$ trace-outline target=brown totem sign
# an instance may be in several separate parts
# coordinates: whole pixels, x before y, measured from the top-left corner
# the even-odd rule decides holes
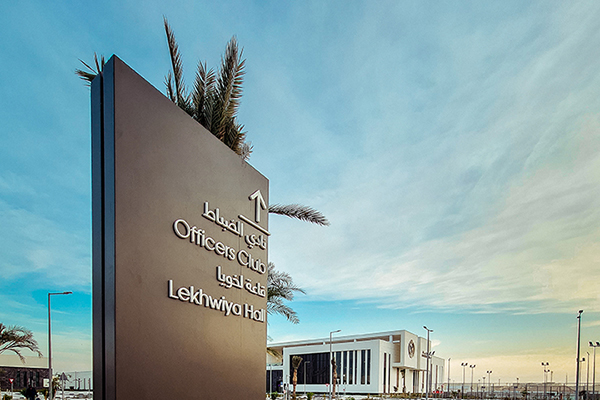
[[[266,326],[267,247],[268,239],[268,180],[121,61],[113,56],[92,84],[93,290],[94,398],[98,400],[163,399],[264,399]]]

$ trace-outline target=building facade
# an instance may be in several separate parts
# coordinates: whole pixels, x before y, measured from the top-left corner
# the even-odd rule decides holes
[[[303,360],[297,371],[297,392],[305,392],[324,393],[329,391],[330,375],[332,371],[330,367],[330,349],[336,365],[336,393],[345,394],[425,393],[427,354],[427,340],[405,330],[360,335],[342,336],[334,335],[330,344],[329,338],[288,342],[273,343],[268,346],[277,351],[282,357],[267,356],[267,391],[281,390],[282,384],[287,383],[291,385],[293,372],[291,361],[293,356],[300,356]],[[444,382],[444,359],[432,355],[429,369],[431,378],[430,392],[441,390]]]
[[[38,390],[43,388],[43,381],[48,378],[48,357],[37,357],[33,356],[25,357],[25,363],[16,355],[8,354],[4,354],[0,356],[0,390],[5,394],[11,387],[11,378],[14,391],[18,391],[31,385]]]

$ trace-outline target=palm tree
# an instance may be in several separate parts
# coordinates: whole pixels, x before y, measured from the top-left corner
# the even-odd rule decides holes
[[[242,57],[243,50],[239,49],[235,35],[228,43],[218,71],[207,69],[206,63],[199,62],[193,87],[190,92],[186,87],[183,76],[183,65],[181,55],[172,29],[165,17],[164,26],[171,60],[172,72],[169,71],[165,78],[167,97],[247,162],[253,147],[246,140],[246,133],[236,119],[241,97],[245,63]],[[267,311],[271,314],[281,314],[294,324],[299,322],[296,312],[282,302],[292,300],[295,292],[305,292],[294,285],[290,275],[276,270],[270,262],[269,267]],[[329,222],[323,214],[311,207],[297,204],[284,205],[273,204],[269,206],[269,213],[282,215],[323,226],[328,226]],[[75,69],[76,74],[88,84],[102,71],[105,63],[104,57],[94,54],[94,67],[80,60],[88,70]]]
[[[165,78],[167,94],[171,100],[246,161],[252,152],[252,145],[246,141],[246,133],[236,119],[242,93],[242,89],[245,61],[242,57],[243,50],[239,49],[235,35],[229,42],[221,62],[221,68],[215,73],[214,69],[207,70],[206,63],[199,62],[192,92],[188,93],[183,78],[183,67],[179,50],[173,31],[165,17],[164,24],[173,72],[169,72]],[[313,208],[296,204],[286,205],[274,204],[269,206],[269,213],[283,215],[324,226],[330,225],[328,221],[323,214]]]
[[[165,17],[164,24],[173,72],[168,72],[165,81],[167,95],[172,101],[231,149],[247,161],[252,151],[252,145],[246,141],[246,133],[236,119],[242,93],[242,89],[245,61],[242,57],[243,50],[239,49],[235,35],[228,43],[222,60],[220,69],[216,72],[212,69],[208,70],[206,64],[199,61],[193,88],[188,92],[183,77],[183,65],[181,55],[172,29]],[[310,207],[297,204],[284,205],[271,204],[268,213],[282,215],[317,224],[323,226],[329,226],[329,221],[322,213]],[[94,67],[80,60],[87,70],[76,69],[75,73],[88,84],[103,70],[105,60],[103,56],[98,57],[94,52]]]
[[[287,273],[276,270],[274,264],[270,262],[268,266],[267,287],[267,314],[278,314],[283,316],[289,321],[295,324],[299,322],[296,312],[283,302],[285,301],[293,301],[295,293],[305,293],[305,291],[294,284],[292,277]]]
[[[21,353],[22,349],[28,349],[37,354],[41,357],[42,355],[38,347],[38,343],[33,337],[33,333],[29,330],[23,327],[17,326],[6,326],[0,322],[0,354],[4,352],[10,351],[18,355],[22,362],[25,363],[25,359]]]
[[[296,398],[297,375],[297,371],[300,365],[303,360],[303,358],[299,356],[293,356],[292,358],[293,378],[292,382],[293,384],[293,397],[291,397],[295,400]]]

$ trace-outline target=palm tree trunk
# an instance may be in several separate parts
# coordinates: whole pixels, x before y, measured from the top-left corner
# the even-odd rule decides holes
[[[337,368],[335,360],[332,360],[332,366],[333,370],[332,374],[333,378],[332,387],[332,398],[335,398],[335,393],[337,378]]]
[[[293,378],[293,398],[294,400],[296,399],[296,395],[297,377],[297,369],[294,369]]]

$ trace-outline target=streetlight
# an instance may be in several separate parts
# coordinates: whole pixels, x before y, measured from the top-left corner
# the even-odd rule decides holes
[[[332,360],[333,362],[332,349],[332,335],[335,333],[341,332],[341,328],[337,330],[333,331],[330,332],[330,365],[329,370],[330,368],[329,391],[329,399],[331,400],[332,398],[332,390],[333,370],[333,365]]]
[[[463,362],[465,363],[461,363],[461,365],[463,368],[463,378],[461,390],[461,397],[464,398],[464,392],[465,374],[465,367],[469,365],[467,362]]]
[[[541,364],[543,368],[543,375],[544,393],[544,399],[546,396],[546,388],[547,376],[547,372],[549,372],[549,368],[546,368],[550,365],[549,364],[548,362],[542,362]]]
[[[486,377],[484,375],[482,378],[483,382],[482,391],[482,398],[484,398],[486,389],[485,382]]]
[[[490,390],[488,391],[491,395],[491,390],[492,384],[490,374],[491,376],[492,371],[490,370],[487,371],[488,377],[488,385]]]
[[[306,395],[306,383],[307,379],[306,368],[306,364],[310,363],[310,361],[304,361],[304,387],[305,397]]]
[[[587,360],[586,364],[587,368],[586,388],[586,399],[588,398],[589,388],[589,358],[590,354],[589,352],[585,352],[587,353]]]
[[[477,366],[475,365],[469,365],[469,366],[471,369],[471,379],[470,392],[472,396],[473,386],[472,388],[473,384],[473,374],[474,368]]]
[[[448,395],[449,399],[451,397],[450,380],[450,362],[451,358],[448,358]]]
[[[272,365],[273,367],[272,363],[269,363],[270,375],[270,379],[269,394],[272,393],[273,389],[272,382]]]
[[[594,349],[593,352],[593,376],[593,394],[592,398],[595,398],[595,371],[596,347],[598,347],[600,346],[600,342],[596,342],[594,345],[594,343],[590,341],[589,344]]]
[[[575,400],[579,400],[579,371],[580,349],[580,339],[581,319],[581,315],[583,312],[583,310],[579,310],[577,318],[578,319],[577,340],[577,357],[576,378],[576,387]]]
[[[48,351],[49,359],[48,357],[49,367],[49,398],[51,399],[53,398],[52,393],[52,383],[53,379],[52,370],[52,358],[51,335],[51,295],[67,295],[72,294],[71,290],[66,292],[48,293]]]
[[[426,375],[426,400],[428,400],[429,396],[430,384],[429,367],[431,354],[430,353],[430,342],[429,338],[430,332],[434,331],[429,329],[425,326],[422,327],[427,331],[427,359],[426,366],[427,370]]]

